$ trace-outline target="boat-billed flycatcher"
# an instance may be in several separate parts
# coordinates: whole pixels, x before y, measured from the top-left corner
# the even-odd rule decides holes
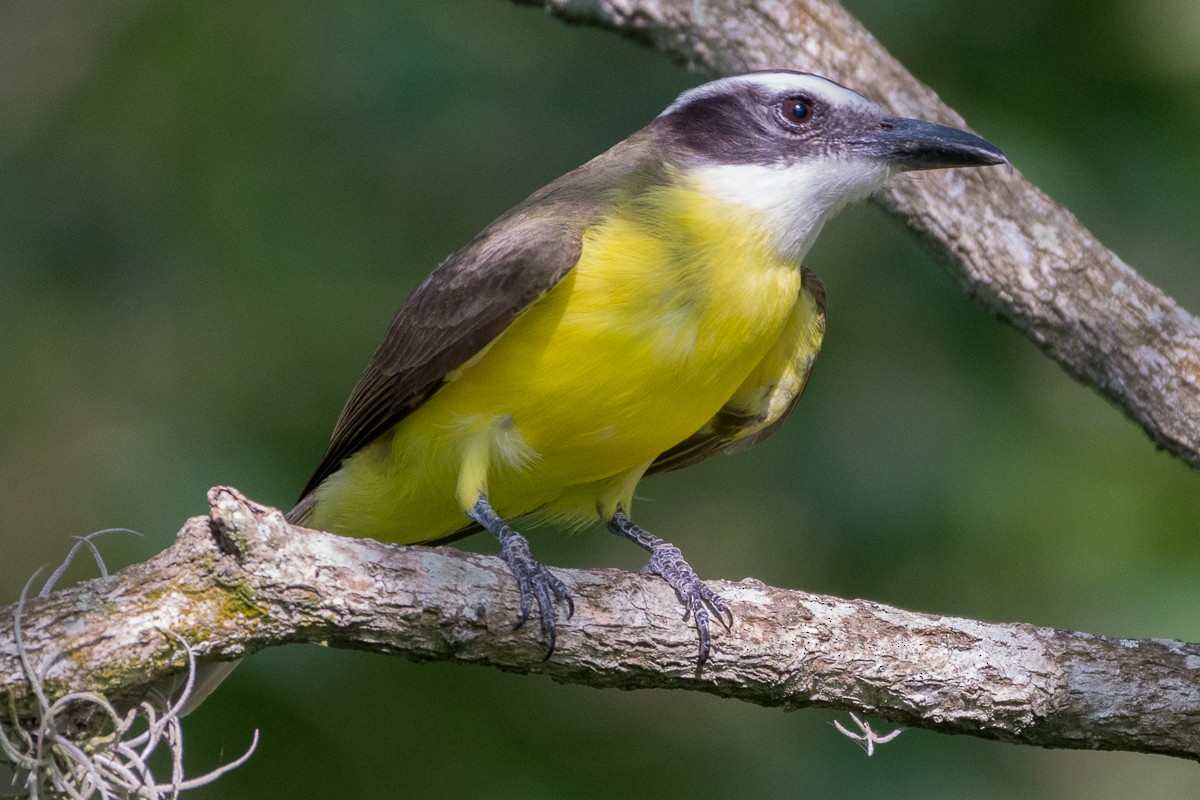
[[[333,532],[405,543],[442,543],[484,528],[494,534],[521,593],[520,625],[536,602],[551,652],[555,641],[555,602],[573,608],[567,586],[531,555],[527,542],[510,524],[528,516],[580,526],[598,520],[651,553],[646,570],[662,577],[676,590],[698,630],[700,663],[709,656],[711,615],[728,627],[733,617],[725,601],[699,579],[677,549],[631,521],[633,490],[644,475],[686,467],[715,453],[747,450],[779,429],[806,385],[825,330],[824,289],[801,262],[827,219],[847,203],[865,197],[899,171],[1006,164],[1002,152],[982,138],[946,126],[893,116],[852,90],[815,75],[789,71],[763,71],[716,80],[684,93],[648,126],[537,192],[498,219],[442,264],[405,300],[337,422],[329,446],[289,517],[295,522]]]

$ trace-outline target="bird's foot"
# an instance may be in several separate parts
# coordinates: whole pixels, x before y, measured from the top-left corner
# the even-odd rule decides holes
[[[609,523],[610,530],[638,544],[650,552],[650,560],[639,572],[661,576],[675,592],[685,608],[683,620],[691,618],[696,629],[699,641],[698,667],[707,661],[711,651],[710,623],[713,616],[728,630],[732,628],[733,614],[725,600],[700,579],[677,547],[658,538],[631,522],[619,509]]]
[[[557,600],[567,603],[567,618],[572,617],[574,610],[573,600],[566,585],[541,562],[533,558],[527,540],[520,534],[508,527],[508,535],[500,537],[501,549],[500,558],[506,562],[517,582],[520,595],[520,613],[514,628],[520,628],[527,620],[532,608],[532,600],[537,599],[541,627],[547,639],[546,660],[553,654],[556,642],[556,614],[553,601]]]
[[[697,632],[699,641],[698,665],[702,666],[708,659],[711,649],[710,621],[713,616],[728,630],[732,628],[733,616],[732,612],[723,598],[700,579],[676,546],[663,542],[652,548],[649,562],[639,572],[659,575],[672,587],[685,607],[684,621],[691,617]]]
[[[520,596],[520,612],[514,628],[519,628],[528,620],[535,598],[537,602],[541,627],[547,641],[547,651],[544,659],[549,659],[555,649],[557,629],[556,622],[555,600],[567,603],[567,619],[574,614],[574,604],[567,586],[543,564],[532,556],[528,542],[522,535],[504,523],[482,495],[468,515],[495,535],[501,546],[500,558],[506,563],[517,582]]]

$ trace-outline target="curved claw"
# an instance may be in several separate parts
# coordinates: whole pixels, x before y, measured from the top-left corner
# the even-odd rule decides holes
[[[519,628],[527,621],[535,597],[538,605],[540,626],[547,638],[547,652],[543,660],[548,659],[554,652],[557,634],[555,601],[565,601],[568,607],[568,619],[574,613],[574,604],[566,585],[543,564],[532,558],[525,539],[514,533],[514,537],[504,540],[500,557],[506,562],[517,581],[521,599],[521,610],[514,629]]]
[[[566,602],[568,610],[567,619],[574,614],[574,604],[567,586],[544,565],[533,557],[526,539],[504,523],[482,496],[470,515],[474,519],[495,535],[502,546],[499,556],[508,566],[517,583],[520,599],[520,609],[514,630],[527,623],[535,598],[537,602],[540,626],[547,640],[546,660],[554,653],[557,635],[555,601]]]
[[[698,581],[699,590],[687,593],[686,602],[696,627],[699,640],[698,667],[702,667],[707,661],[711,651],[710,621],[712,617],[709,611],[710,606],[715,613],[718,621],[729,630],[730,626],[726,621],[725,614],[732,616],[723,600],[704,584]]]
[[[727,631],[731,629],[734,616],[726,601],[699,578],[676,546],[658,540],[657,544],[649,545],[651,556],[647,565],[640,571],[660,576],[673,588],[684,607],[683,620],[691,618],[696,629],[699,642],[698,666],[703,666],[711,652],[710,621],[714,616]]]
[[[699,593],[701,599],[712,611],[717,619],[727,631],[731,630],[734,619],[732,611],[724,599],[704,583],[697,579]]]

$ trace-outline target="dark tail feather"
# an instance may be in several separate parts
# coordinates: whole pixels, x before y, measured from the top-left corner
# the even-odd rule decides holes
[[[302,526],[309,517],[315,507],[316,501],[315,493],[310,493],[302,497],[292,509],[284,515],[290,524],[295,525]]]

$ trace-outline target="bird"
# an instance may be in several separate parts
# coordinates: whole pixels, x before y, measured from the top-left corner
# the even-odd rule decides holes
[[[569,618],[575,607],[568,585],[535,557],[520,529],[546,522],[581,528],[597,523],[648,552],[646,571],[673,588],[695,630],[698,666],[711,658],[713,620],[729,629],[734,621],[730,604],[701,579],[676,547],[633,522],[634,491],[643,477],[687,467],[715,454],[745,451],[775,433],[787,419],[808,382],[825,333],[825,289],[802,262],[827,220],[847,204],[865,198],[898,172],[1010,164],[1001,149],[972,133],[927,121],[897,117],[852,89],[813,73],[776,69],[726,76],[685,91],[643,129],[530,195],[446,259],[404,300],[336,422],[329,444],[287,518],[299,526],[405,544],[442,544],[484,530],[494,536],[520,595],[519,628],[536,611],[548,659],[554,651],[561,611]]]

